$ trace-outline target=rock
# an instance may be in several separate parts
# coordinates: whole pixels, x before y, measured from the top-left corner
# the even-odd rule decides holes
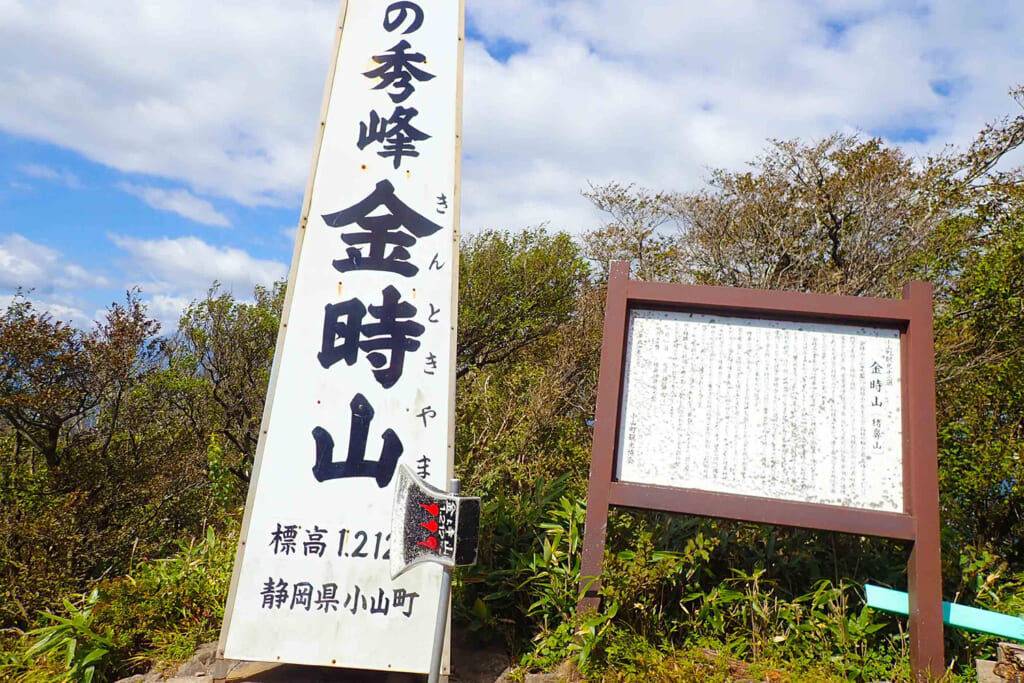
[[[242,662],[226,659],[222,672],[226,674],[228,683],[268,683],[282,681],[294,681],[298,671],[307,683],[334,681],[355,682],[365,680],[380,681],[381,674],[323,667],[297,668],[293,666],[258,662]],[[509,670],[510,656],[498,645],[481,646],[460,629],[456,629],[452,641],[453,670],[449,683],[493,683]],[[145,675],[136,675],[115,683],[212,683],[215,672],[217,641],[200,645],[192,658],[175,669],[151,671]],[[579,680],[555,674],[529,674],[523,683],[548,683]],[[407,677],[414,679],[419,677],[392,673],[389,681]]]
[[[568,683],[582,683],[584,678],[576,666],[575,659],[565,659],[556,670],[560,681],[564,681]]]
[[[991,660],[976,659],[976,672],[978,683],[1005,683],[1004,679],[996,676],[995,671],[996,662]]]
[[[211,642],[200,645],[191,659],[182,664],[175,670],[162,670],[158,668],[151,671],[144,675],[135,675],[118,681],[115,683],[213,683],[213,668],[216,657],[217,642]]]
[[[555,672],[549,673],[534,673],[526,674],[523,683],[577,683],[583,680],[572,663],[573,662],[567,660],[558,667]],[[508,666],[496,679],[480,679],[480,683],[511,683],[512,679],[511,677],[512,667]]]
[[[143,674],[138,674],[118,680],[114,683],[158,683],[164,680],[164,677],[166,673],[159,670],[154,670],[142,675]]]
[[[510,679],[510,673],[512,669],[511,665],[505,668],[498,676],[493,683],[509,683]]]
[[[197,649],[195,655],[177,669],[175,676],[184,678],[190,676],[194,677],[213,673],[213,665],[216,658],[217,641],[201,644]],[[173,681],[176,679],[172,678],[169,680]]]
[[[555,673],[532,673],[525,676],[522,683],[559,683],[562,679]],[[512,668],[508,666],[493,683],[512,683],[511,674]]]

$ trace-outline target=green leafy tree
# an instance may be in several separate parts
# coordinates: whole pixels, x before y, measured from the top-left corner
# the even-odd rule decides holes
[[[241,482],[248,482],[259,438],[259,431],[273,360],[286,286],[282,280],[269,288],[255,287],[253,302],[240,301],[215,283],[204,299],[192,303],[182,314],[177,333],[169,343],[168,370],[164,377],[168,399],[206,443],[214,433],[220,442],[217,464],[233,474]]]
[[[679,195],[667,192],[654,192],[634,186],[614,182],[596,186],[592,185],[582,194],[598,209],[608,214],[610,220],[600,227],[584,235],[583,239],[587,255],[595,263],[601,281],[607,280],[609,263],[616,260],[630,261],[633,276],[642,280],[675,280],[681,278],[677,241],[667,227],[677,223],[673,205]]]
[[[999,220],[988,222],[983,247],[958,254],[944,266],[955,269],[955,278],[944,293],[937,321],[941,491],[945,524],[969,543],[1007,558],[1019,569],[1024,568],[1024,205]]]
[[[911,159],[899,149],[887,147],[878,139],[863,140],[855,136],[835,134],[807,145],[798,141],[773,141],[768,151],[753,164],[755,170],[738,173],[719,170],[712,172],[709,190],[676,197],[674,208],[684,229],[679,245],[688,275],[696,282],[760,288],[785,289],[861,295],[890,293],[912,272],[918,255],[929,246],[929,239],[942,216],[936,216],[931,206],[930,174],[916,170]]]
[[[10,447],[0,450],[0,579],[8,599],[0,606],[1,619],[28,626],[36,609],[49,603],[61,588],[80,588],[82,581],[125,566],[136,549],[144,553],[166,541],[162,536],[195,522],[194,509],[201,509],[185,440],[179,440],[173,417],[151,391],[151,382],[161,361],[162,342],[157,338],[158,324],[147,316],[136,292],[130,292],[124,304],[114,303],[99,322],[83,331],[36,309],[25,295],[17,297],[0,319],[0,419]]]
[[[858,295],[896,296],[905,281],[919,275],[936,255],[967,248],[984,234],[986,222],[1021,197],[1020,169],[1001,170],[998,162],[1024,142],[1024,116],[1006,117],[986,126],[965,151],[950,148],[920,161],[878,139],[836,133],[814,142],[772,140],[766,152],[752,162],[750,171],[712,170],[706,189],[690,193],[654,192],[614,183],[584,193],[598,209],[608,213],[611,222],[584,237],[588,255],[604,267],[610,259],[630,259],[637,278],[747,287]],[[1024,89],[1010,92],[1019,104],[1024,102]],[[959,230],[947,229],[956,220]]]
[[[550,334],[573,315],[576,300],[588,277],[588,268],[571,238],[564,233],[549,234],[543,227],[516,233],[489,230],[464,239],[461,249],[459,268],[459,314],[457,375],[461,377],[472,369],[507,360]]]
[[[126,396],[153,369],[159,354],[159,344],[155,337],[159,324],[148,318],[136,293],[130,292],[124,304],[114,303],[103,320],[91,330],[85,331],[55,319],[48,313],[36,310],[28,299],[19,294],[0,319],[0,416],[14,432],[19,443],[28,443],[52,467],[58,467],[82,440],[101,439],[100,457],[106,454],[117,428],[119,415]],[[97,418],[105,410],[103,424]]]

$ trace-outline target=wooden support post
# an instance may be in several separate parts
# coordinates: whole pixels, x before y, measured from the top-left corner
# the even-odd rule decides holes
[[[609,508],[609,490],[613,475],[615,443],[617,432],[619,401],[619,376],[623,365],[627,306],[627,290],[630,266],[629,262],[618,261],[611,263],[606,296],[606,313],[604,322],[599,383],[597,399],[582,560],[579,611],[596,610],[601,602],[598,593],[606,537]]]
[[[940,680],[945,672],[943,630],[941,567],[937,459],[932,288],[928,283],[912,282],[904,288],[903,297],[909,300],[912,311],[905,339],[904,370],[908,376],[903,385],[910,388],[907,405],[905,444],[910,456],[910,499],[917,529],[908,565],[909,622],[912,666],[918,681]]]

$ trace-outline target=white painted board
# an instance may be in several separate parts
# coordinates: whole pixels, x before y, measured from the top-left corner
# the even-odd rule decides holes
[[[422,565],[392,582],[388,554],[396,464],[406,463],[433,485],[445,489],[452,470],[449,442],[457,253],[457,103],[462,8],[459,1],[348,0],[322,134],[291,273],[285,313],[221,642],[226,658],[426,673],[429,666],[441,577],[440,566]]]
[[[641,309],[630,311],[617,465],[617,478],[622,481],[891,512],[903,512],[902,434],[899,330],[894,329],[817,323],[769,320]]]

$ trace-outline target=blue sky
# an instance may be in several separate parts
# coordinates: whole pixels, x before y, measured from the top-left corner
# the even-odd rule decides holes
[[[1024,79],[1024,2],[847,0],[707,3],[653,0],[626,3],[609,0],[468,0],[464,122],[463,231],[548,224],[577,233],[601,222],[579,193],[590,182],[623,181],[668,190],[697,190],[711,167],[740,168],[760,152],[769,138],[817,138],[835,130],[881,136],[917,155],[935,151],[948,142],[965,146],[986,121],[1020,112],[1006,92]],[[126,0],[0,0],[0,306],[20,287],[33,288],[32,299],[60,316],[84,325],[129,287],[140,286],[153,314],[171,326],[182,307],[218,280],[241,296],[285,274],[308,168],[338,2],[334,0],[153,0],[145,4]]]
[[[114,301],[123,301],[127,288],[141,286],[153,313],[171,327],[182,306],[197,296],[216,279],[246,298],[254,287],[285,275],[300,204],[253,207],[225,198],[196,199],[180,182],[156,176],[120,172],[60,146],[0,132],[0,216],[6,229],[0,232],[0,263],[9,266],[0,276],[0,298],[20,287],[33,290],[31,296],[64,317],[71,316],[80,324],[96,317],[101,309]],[[198,264],[192,271],[179,263],[178,272],[168,273],[143,245],[176,242],[187,248],[201,241],[221,263]],[[239,262],[234,268],[223,263],[233,258]]]

